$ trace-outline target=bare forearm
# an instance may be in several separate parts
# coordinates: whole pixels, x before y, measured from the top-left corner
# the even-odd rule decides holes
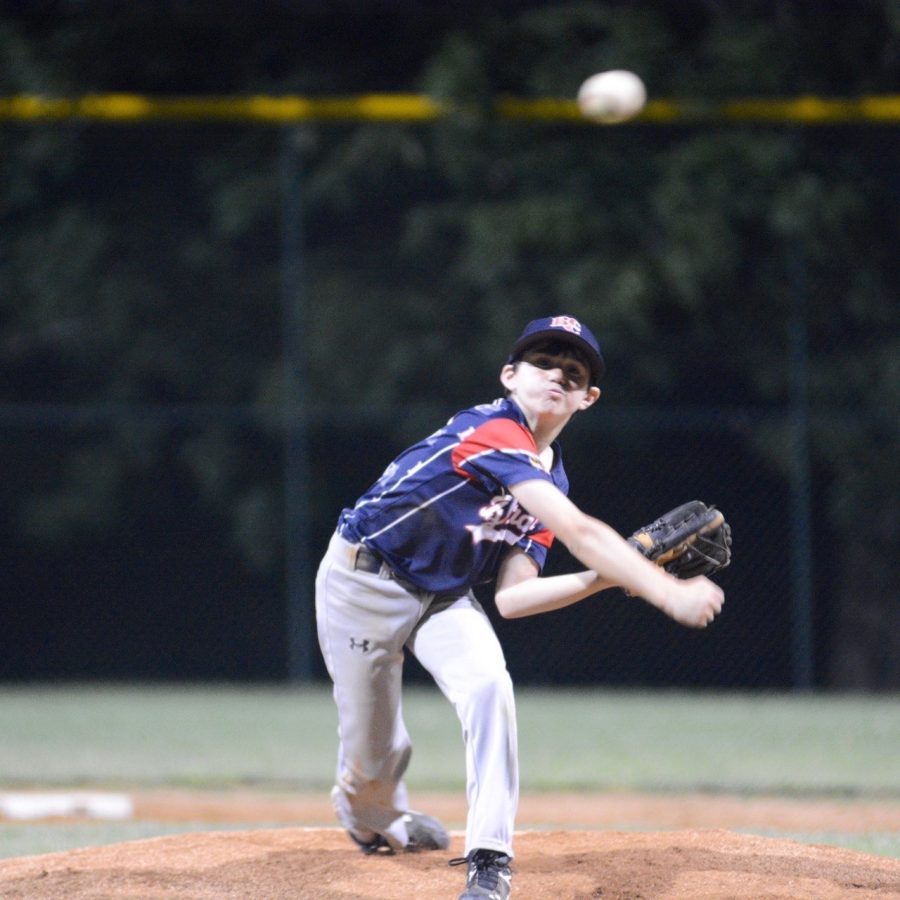
[[[599,520],[589,519],[567,545],[574,556],[594,571],[599,572],[608,585],[618,585],[664,611],[668,593],[673,577],[640,555],[614,530]]]
[[[562,575],[534,578],[498,590],[495,594],[495,605],[504,618],[519,618],[564,608],[600,591],[614,586],[612,582],[599,578],[592,570]]]

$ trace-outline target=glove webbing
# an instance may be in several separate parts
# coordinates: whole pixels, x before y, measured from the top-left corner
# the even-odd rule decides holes
[[[724,516],[721,511],[715,510],[715,514],[710,521],[696,530],[696,526],[690,518],[678,528],[675,533],[677,542],[668,550],[653,559],[656,564],[662,566],[681,555],[689,546],[696,547],[696,542],[701,536],[716,530],[724,523]],[[654,540],[646,530],[633,536],[632,540],[640,545],[639,549],[646,555],[652,553]],[[682,538],[679,533],[687,533]]]

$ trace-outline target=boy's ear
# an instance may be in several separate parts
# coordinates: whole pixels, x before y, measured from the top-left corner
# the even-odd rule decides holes
[[[597,386],[591,386],[587,391],[585,396],[579,408],[582,411],[587,409],[595,403],[600,397],[602,392]]]
[[[501,383],[507,390],[511,390],[511,379],[514,378],[516,370],[516,365],[507,363],[503,366],[500,373],[500,379]]]

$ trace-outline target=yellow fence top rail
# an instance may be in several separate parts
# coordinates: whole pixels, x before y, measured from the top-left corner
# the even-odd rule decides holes
[[[106,122],[209,122],[220,121],[283,124],[311,121],[387,121],[402,122],[431,121],[449,116],[473,113],[472,109],[414,94],[371,94],[342,97],[265,96],[192,96],[165,98],[133,94],[113,93],[61,98],[32,94],[0,97],[0,121],[55,121],[73,119]],[[806,96],[788,99],[743,98],[716,102],[663,99],[650,101],[633,123],[671,124],[704,122],[792,123],[806,125],[861,123],[900,123],[900,95],[880,95],[841,99]],[[591,124],[582,117],[574,100],[560,99],[522,99],[507,97],[498,99],[487,112],[504,119]]]

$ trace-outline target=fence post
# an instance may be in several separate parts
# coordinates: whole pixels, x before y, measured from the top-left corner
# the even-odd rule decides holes
[[[793,552],[791,560],[792,634],[792,683],[795,690],[809,690],[814,686],[813,636],[812,532],[808,375],[809,364],[806,272],[801,250],[793,240],[788,246],[788,288],[790,293],[788,322],[789,398],[788,424],[790,463],[791,528]]]
[[[281,277],[284,384],[283,412],[286,622],[287,677],[290,682],[309,681],[313,675],[314,627],[308,542],[309,521],[308,500],[307,408],[305,369],[306,319],[304,244],[302,221],[302,151],[303,136],[300,127],[285,127],[283,131],[281,163],[282,215],[282,246]]]

